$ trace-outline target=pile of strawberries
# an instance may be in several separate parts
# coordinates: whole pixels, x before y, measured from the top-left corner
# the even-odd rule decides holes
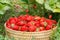
[[[55,27],[56,27],[57,22],[55,20],[47,19],[43,17],[36,16],[32,16],[27,14],[25,15],[21,15],[18,17],[10,17],[8,21],[7,19],[6,26],[6,27],[11,28],[9,29],[20,31],[33,32],[40,31],[49,30]]]

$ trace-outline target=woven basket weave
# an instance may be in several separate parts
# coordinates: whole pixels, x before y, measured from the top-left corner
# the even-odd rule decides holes
[[[25,32],[17,31],[7,28],[5,24],[6,33],[9,38],[9,40],[11,40],[12,36],[14,39],[15,40],[49,40],[49,37],[52,35],[53,31],[57,30],[56,29],[56,27],[50,30],[38,32]]]

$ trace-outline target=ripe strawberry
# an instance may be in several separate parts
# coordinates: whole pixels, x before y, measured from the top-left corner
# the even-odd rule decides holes
[[[36,31],[36,26],[30,26],[29,28],[29,32],[33,32]]]
[[[46,30],[50,30],[52,27],[52,25],[47,25],[46,28]]]
[[[6,22],[6,27],[11,28],[9,21]]]
[[[11,17],[9,20],[10,25],[12,23],[16,24],[15,23],[19,20],[15,17]]]
[[[39,21],[35,21],[35,26],[40,27],[40,22]]]
[[[51,21],[55,24],[56,24],[58,23],[54,20]]]
[[[33,20],[33,16],[27,16],[26,19],[26,21],[30,21]]]
[[[21,20],[26,20],[26,17],[23,15],[19,16],[18,18],[19,22]]]
[[[23,15],[26,17],[31,16],[29,14],[25,14],[27,15]]]
[[[35,20],[39,20],[42,19],[38,16],[35,16],[34,19]]]
[[[28,27],[24,25],[24,26],[21,27],[21,31],[28,31]]]
[[[47,26],[47,22],[40,22],[40,26],[45,26],[43,27]]]
[[[31,21],[27,23],[27,26],[34,26],[35,25],[35,21]]]
[[[17,25],[21,26],[26,24],[26,21],[19,21],[18,20]]]
[[[46,21],[49,25],[53,25],[53,24],[52,20],[47,19]]]
[[[39,27],[40,32],[41,31],[44,31],[45,29],[45,27]]]
[[[11,24],[11,28],[14,30],[18,30],[19,28],[20,27],[15,24]]]
[[[52,15],[49,15],[49,19],[53,18],[52,17]]]
[[[46,20],[43,16],[40,20],[42,22],[44,22]]]

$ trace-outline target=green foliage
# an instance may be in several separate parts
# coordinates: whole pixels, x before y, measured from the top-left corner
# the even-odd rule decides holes
[[[10,9],[10,7],[6,4],[10,4],[10,1],[8,0],[0,0],[0,15],[5,13],[6,11]]]
[[[0,14],[4,14],[6,11],[6,10],[10,9],[10,7],[6,5],[4,5],[0,3]]]
[[[45,8],[48,10],[53,11],[51,12],[56,12],[60,13],[59,9],[60,11],[60,0],[36,0],[38,3],[43,4],[44,4]]]
[[[60,20],[59,20],[57,26],[57,28],[56,33],[55,31],[51,38],[51,40],[60,40]]]
[[[44,2],[44,0],[36,0],[38,3],[43,4]]]

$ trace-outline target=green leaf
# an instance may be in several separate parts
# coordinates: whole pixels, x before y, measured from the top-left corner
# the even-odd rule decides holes
[[[47,0],[45,3],[45,7],[48,11],[49,10],[53,12],[57,12],[60,13],[60,1],[56,0]]]
[[[10,4],[11,0],[0,0],[0,3],[3,3]]]
[[[4,40],[4,38],[1,34],[0,36],[0,40]]]
[[[4,5],[0,3],[0,14],[4,14],[6,10],[9,10],[11,8],[9,6],[5,5]]]
[[[53,10],[48,3],[45,3],[45,8],[49,10],[53,11]]]
[[[60,13],[60,8],[57,8],[53,10],[53,12],[57,12]]]
[[[60,26],[60,18],[57,25],[59,28]]]
[[[9,6],[5,6],[3,9],[3,10],[7,10],[11,8]]]
[[[0,14],[4,14],[4,11],[0,10]]]
[[[21,0],[19,1],[27,3],[29,1],[27,0]]]
[[[45,3],[44,2],[44,0],[37,0],[35,1],[41,4]]]
[[[56,5],[59,9],[60,7],[60,2],[57,2]]]

